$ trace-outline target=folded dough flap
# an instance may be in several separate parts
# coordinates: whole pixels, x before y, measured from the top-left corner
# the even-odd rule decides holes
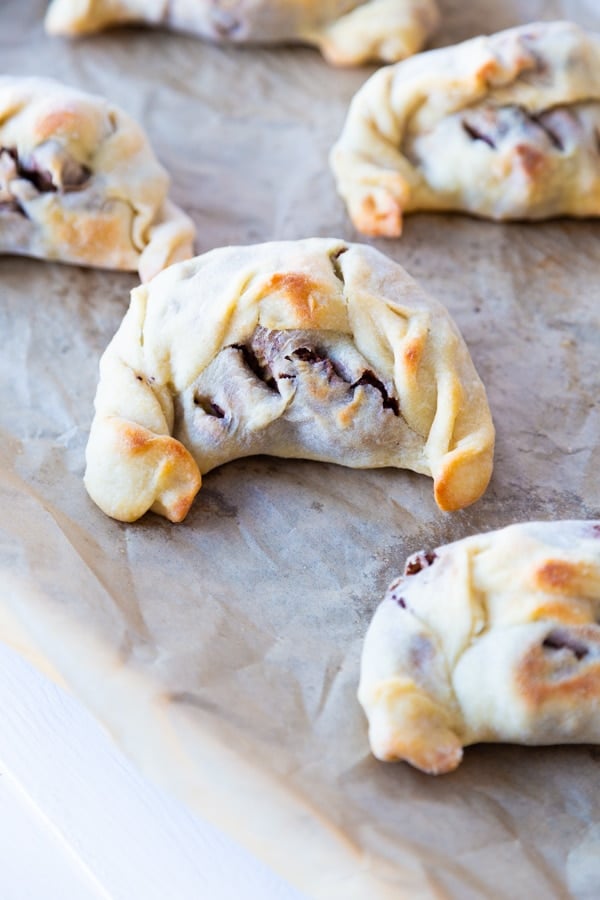
[[[90,496],[105,513],[121,521],[134,521],[150,509],[175,522],[181,521],[186,515],[201,484],[200,470],[189,452],[170,432],[173,424],[173,403],[169,388],[154,383],[150,377],[141,374],[143,367],[143,352],[138,340],[132,342],[131,356],[138,366],[127,365],[118,355],[119,345],[124,340],[120,333],[101,359],[101,378],[95,401],[96,411],[86,451],[85,486]],[[131,338],[139,337],[139,304],[132,304],[122,327]]]
[[[192,456],[180,442],[169,435],[158,435],[135,423],[114,417],[97,417],[92,425],[86,456],[85,486],[91,498],[108,515],[121,521],[134,521],[150,509],[174,522],[183,521],[201,484],[200,472]]]
[[[147,234],[148,241],[141,253],[138,266],[141,282],[147,282],[168,266],[187,259],[193,255],[193,248],[195,236],[195,227],[191,219],[180,209],[167,199],[163,204],[155,220],[148,229]]]
[[[420,619],[405,596],[403,579],[398,579],[378,609],[370,626],[364,645],[358,698],[369,720],[369,738],[374,755],[384,761],[405,760],[425,772],[439,774],[450,771],[457,767],[462,759],[461,718],[454,700],[442,648],[432,630]]]
[[[464,341],[446,309],[426,294],[404,269],[372,248],[357,246],[340,256],[339,263],[345,277],[350,319],[358,348],[386,378],[392,378],[398,396],[400,412],[407,424],[423,438],[423,464],[420,471],[429,471],[434,479],[436,501],[443,510],[452,511],[474,503],[485,490],[492,474],[495,433],[484,387],[476,371]]]
[[[309,41],[317,43],[326,59],[334,65],[355,65],[369,61],[394,62],[419,51],[435,30],[439,21],[439,15],[435,0],[369,0],[359,4],[344,15],[319,29],[308,29],[304,35]]]
[[[440,509],[450,512],[465,507],[479,499],[489,484],[494,464],[494,443],[495,433],[485,396],[478,390],[475,397],[466,398],[464,386],[455,381],[451,389],[447,390],[445,385],[440,386],[436,416],[426,446],[426,452],[434,482],[435,499]]]
[[[369,718],[369,737],[373,753],[380,760],[390,762],[404,760],[428,774],[443,774],[454,770],[460,764],[463,754],[461,739],[452,728],[445,710],[431,698],[405,679],[395,678],[378,685],[375,696],[370,702],[362,701]]]
[[[442,510],[453,511],[476,501],[486,489],[492,474],[495,434],[484,386],[478,376],[463,339],[449,319],[440,325],[435,339],[444,341],[444,345],[435,355],[436,410],[426,445],[426,454],[429,461],[433,478],[436,501]]]
[[[410,207],[411,183],[414,179],[413,168],[401,151],[405,123],[392,105],[391,98],[396,68],[391,66],[378,70],[352,99],[342,133],[330,152],[330,164],[334,174],[338,191],[346,203],[351,219],[360,232],[368,235],[392,237],[401,235],[403,210]]]

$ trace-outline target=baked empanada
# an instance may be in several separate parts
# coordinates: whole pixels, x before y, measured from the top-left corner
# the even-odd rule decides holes
[[[137,270],[144,281],[171,263],[193,255],[194,226],[190,219],[167,199],[169,177],[157,160],[142,130],[130,117],[101,97],[93,96],[48,79],[0,76],[0,251],[101,268]]]
[[[114,24],[143,22],[190,32],[212,41],[274,43],[294,41],[316,45],[331,64],[350,65],[373,61],[394,62],[419,51],[438,25],[438,13],[435,0],[327,0],[239,0],[219,2],[212,0],[172,0],[168,4],[161,0],[53,0],[47,13],[46,28],[52,34],[76,35],[101,29]]]
[[[562,521],[523,523],[461,540],[427,553],[417,553],[408,559],[404,575],[392,583],[370,626],[364,644],[359,699],[367,715],[372,751],[381,760],[404,760],[433,775],[455,770],[462,758],[462,747],[473,743],[499,741],[535,745],[600,742],[600,522]]]
[[[543,219],[560,215],[591,216],[600,215],[600,37],[566,21],[527,25],[424,54],[374,74],[353,99],[341,137],[330,153],[338,188],[356,228],[368,235],[398,236],[401,232],[403,214],[417,210],[457,210],[492,219]]]
[[[169,269],[132,292],[130,308],[102,359],[94,419],[88,444],[85,483],[91,497],[108,515],[130,522],[150,509],[176,522],[184,518],[200,485],[202,474],[232,459],[257,454],[322,460],[357,468],[396,466],[433,476],[436,500],[442,509],[453,510],[474,502],[486,488],[492,469],[494,432],[485,392],[462,339],[445,308],[427,296],[400,266],[370,247],[329,239],[308,240],[218,249]]]

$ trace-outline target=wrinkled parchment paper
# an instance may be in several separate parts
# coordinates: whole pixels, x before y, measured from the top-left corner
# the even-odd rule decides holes
[[[471,747],[457,773],[433,779],[402,765],[381,765],[369,755],[365,722],[355,699],[361,642],[372,612],[408,553],[521,519],[599,516],[600,223],[564,221],[535,225],[499,225],[451,215],[417,215],[407,219],[403,240],[377,243],[450,308],[465,337],[488,393],[498,432],[495,475],[486,496],[472,508],[453,516],[436,510],[429,478],[392,470],[353,471],[318,463],[257,458],[232,463],[208,475],[188,519],[177,527],[151,515],[133,526],[110,521],[89,501],[81,482],[99,358],[126,310],[134,276],[0,257],[1,376],[0,637],[73,689],[143,769],[243,843],[313,898],[370,900],[407,897],[597,897],[600,886],[600,751],[589,747],[529,749],[510,746]],[[186,37],[131,28],[72,43],[43,36],[44,0],[5,0],[0,6],[0,48],[4,72],[52,76],[113,99],[142,122],[173,179],[173,198],[192,215],[199,229],[198,251],[225,244],[324,235],[357,239],[334,188],[325,158],[341,127],[349,100],[371,70],[333,70],[310,49],[219,49]],[[568,17],[600,30],[598,0],[565,2],[536,0],[444,0],[439,45],[535,18]]]

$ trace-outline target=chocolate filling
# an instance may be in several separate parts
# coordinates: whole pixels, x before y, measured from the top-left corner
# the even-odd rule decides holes
[[[351,388],[355,388],[361,385],[365,385],[375,388],[381,395],[383,408],[392,410],[395,416],[400,416],[399,405],[397,399],[389,395],[385,386],[381,380],[370,370],[365,370],[361,376],[355,382],[351,383]],[[305,347],[301,347],[294,351],[291,355],[285,358],[290,359],[295,356],[305,362],[318,363],[325,363],[332,372],[346,382],[347,380],[330,359],[320,356],[317,351]]]
[[[356,381],[352,382],[336,364],[321,350],[308,346],[300,346],[282,358],[292,363],[296,360],[319,367],[330,383],[337,379],[348,384],[351,390],[361,386],[368,386],[378,391],[381,396],[382,408],[391,410],[396,417],[400,416],[399,400],[389,394],[385,385],[372,370],[366,369]],[[284,332],[269,332],[265,329],[259,329],[259,340],[254,340],[254,346],[247,344],[233,344],[229,346],[240,353],[247,368],[272,391],[279,393],[277,379],[294,379],[298,375],[288,372],[279,372],[276,380],[272,367],[275,363],[277,347]]]
[[[362,375],[352,386],[354,388],[360,385],[368,385],[378,390],[382,398],[382,405],[384,409],[391,409],[396,417],[400,415],[399,406],[397,399],[389,395],[385,386],[376,376],[372,371],[366,370]]]
[[[241,354],[245,364],[253,373],[256,377],[272,390],[279,393],[278,387],[275,378],[261,364],[253,349],[247,345],[243,344],[231,344],[231,348],[236,350]]]
[[[69,159],[66,161],[61,174],[62,186],[62,191],[68,191],[77,190],[85,185],[92,175],[92,171],[87,166],[77,163],[75,160]]]
[[[497,148],[500,139],[509,133],[523,130],[525,125],[531,125],[543,132],[549,139],[554,149],[560,152],[564,152],[565,146],[562,138],[549,121],[550,117],[556,112],[561,113],[561,109],[544,111],[536,115],[519,106],[507,106],[497,109],[490,107],[485,107],[479,110],[475,109],[461,120],[462,128],[473,141],[482,141],[493,149]],[[562,110],[565,115],[572,118],[572,113]]]
[[[493,149],[496,149],[496,145],[490,136],[465,120],[461,122],[463,129],[469,136],[473,140],[479,140],[484,142]]]
[[[551,129],[543,115],[540,116],[528,115],[529,119],[545,132],[555,149],[561,152],[564,152],[564,145],[562,141],[555,131]]]
[[[414,559],[407,563],[405,570],[405,576],[411,576],[417,574],[424,569],[432,565],[437,558],[437,554],[434,552],[425,552],[417,555]]]
[[[300,347],[288,355],[283,358],[291,362],[294,356],[302,361],[317,364],[322,364],[327,375],[329,381],[336,377],[347,383],[350,383],[344,375],[328,356],[321,355],[319,351],[305,347]]]
[[[0,154],[7,153],[15,163],[17,177],[29,181],[39,193],[48,193],[60,191],[67,191],[80,189],[91,177],[91,171],[87,166],[80,164],[70,156],[64,160],[61,172],[61,183],[58,185],[54,183],[51,173],[37,164],[34,154],[24,159],[20,158],[15,148],[9,147],[0,147]]]
[[[209,399],[198,394],[194,395],[194,404],[200,407],[207,415],[222,419],[225,417],[225,412],[220,406]]]
[[[403,609],[407,609],[407,606],[405,598],[401,596],[398,596],[395,592],[391,594],[391,600],[393,601]]]
[[[284,357],[289,360],[292,355],[303,361],[310,362],[319,362],[324,361],[325,358],[319,355],[315,350],[306,347],[302,347],[295,350],[290,356]]]
[[[567,631],[555,630],[548,634],[542,644],[542,647],[549,650],[559,650],[566,649],[572,652],[578,661],[588,655],[588,649],[584,643],[571,636]]]

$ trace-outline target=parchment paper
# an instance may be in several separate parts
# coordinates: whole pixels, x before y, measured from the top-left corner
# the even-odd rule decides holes
[[[538,225],[498,225],[458,216],[410,216],[401,241],[376,243],[449,307],[464,334],[488,393],[498,432],[495,475],[486,496],[469,510],[448,516],[436,510],[429,478],[392,470],[352,471],[325,464],[254,457],[210,473],[185,524],[175,526],[151,515],[131,526],[107,519],[86,496],[81,480],[99,358],[125,312],[135,277],[5,257],[0,259],[1,373],[0,636],[65,683],[93,710],[140,766],[259,855],[312,897],[334,900],[416,897],[598,897],[600,882],[600,751],[589,747],[532,749],[491,745],[471,748],[458,772],[434,780],[403,765],[378,764],[369,754],[365,722],[355,699],[361,642],[373,610],[408,553],[522,519],[600,516],[599,439],[600,223],[560,221]],[[115,100],[142,122],[174,180],[173,197],[194,217],[199,229],[198,251],[225,244],[322,235],[359,239],[349,225],[326,164],[327,152],[340,130],[349,100],[371,70],[333,70],[310,49],[221,49],[181,36],[130,28],[71,44],[42,35],[43,0],[5,0],[0,7],[1,66],[7,73],[50,75]],[[564,16],[600,30],[598,2],[446,0],[439,45],[530,19]]]

